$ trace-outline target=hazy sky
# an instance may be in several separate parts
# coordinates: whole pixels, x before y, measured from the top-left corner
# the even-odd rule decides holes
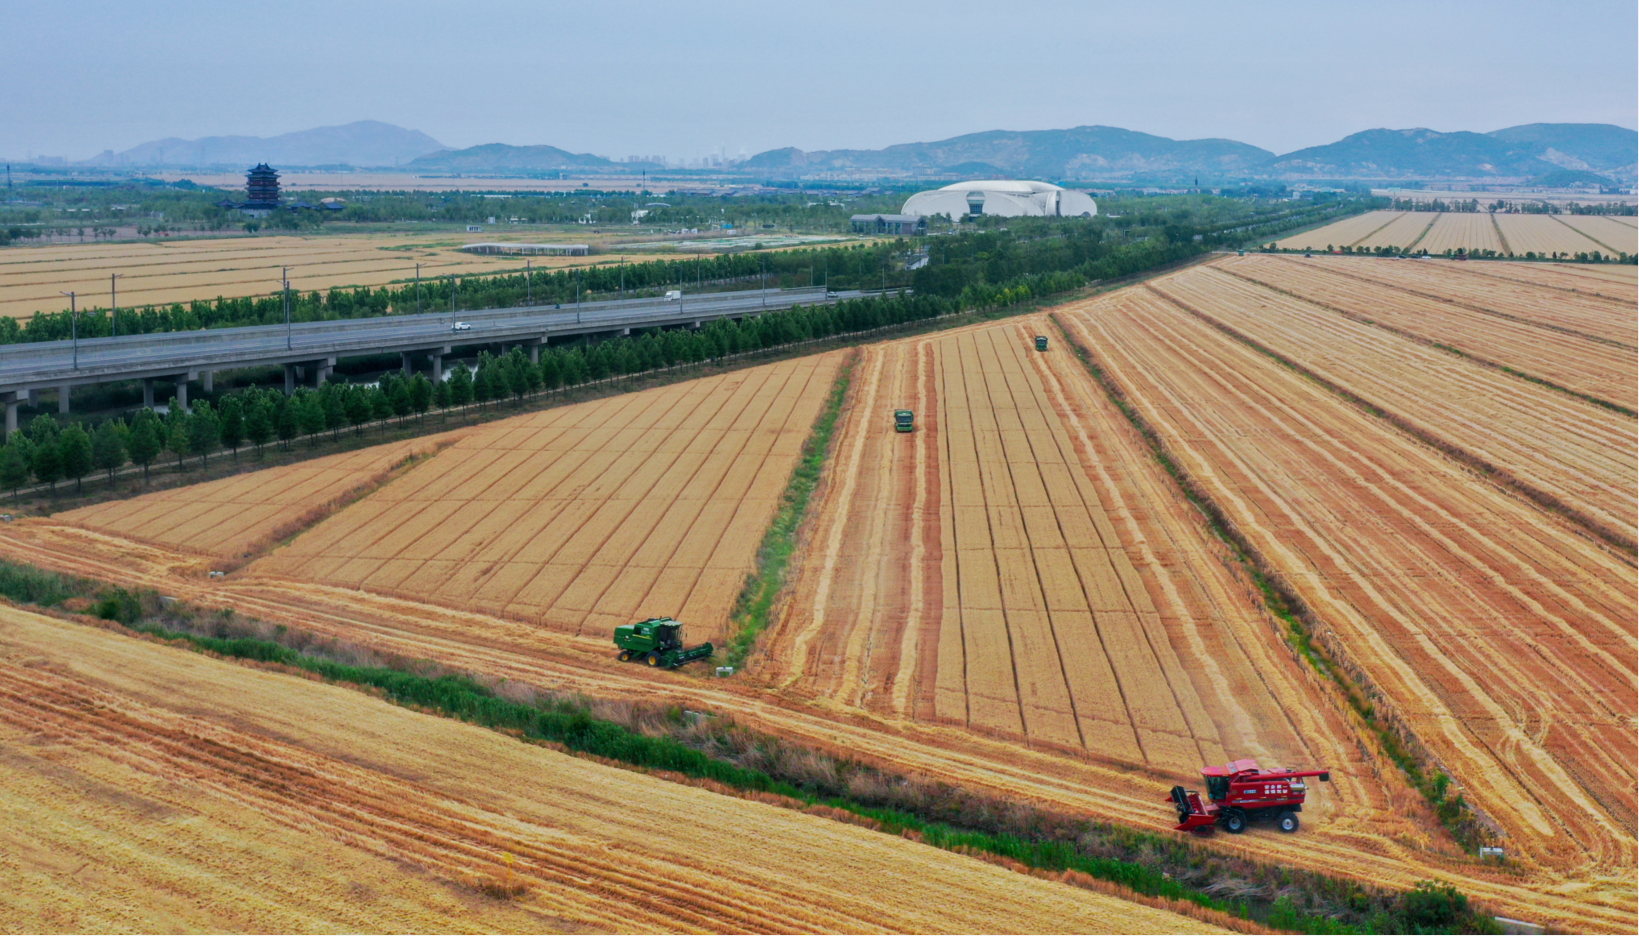
[[[723,145],[730,155],[792,145],[805,149],[872,148],[990,129],[1046,129],[1099,123],[1177,138],[1228,137],[1283,153],[1374,127],[1486,131],[1529,122],[1610,122],[1633,128],[1639,108],[1636,2],[1306,2],[1302,3],[874,2],[514,2],[82,2],[56,0],[0,6],[0,156],[59,155],[77,159],[159,138],[235,134],[262,136],[367,118],[419,129],[449,145],[548,143],[580,153],[694,157]]]

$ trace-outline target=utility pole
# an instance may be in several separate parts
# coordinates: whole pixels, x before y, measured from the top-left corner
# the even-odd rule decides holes
[[[532,305],[532,261],[526,258],[526,305]]]
[[[422,310],[422,299],[421,278],[420,273],[421,263],[415,264],[416,274],[416,285],[417,315],[421,314]]]
[[[113,337],[117,337],[117,297],[116,280],[125,274],[120,274],[110,273],[111,287],[111,332]]]
[[[581,303],[581,294],[582,290],[581,279],[581,269],[577,266],[576,273],[577,290],[576,292],[577,322]]]
[[[281,267],[281,274],[284,303],[284,310],[287,327],[287,350],[291,350],[293,346],[292,332],[291,308],[288,275],[288,267]]]
[[[766,255],[759,254],[760,270],[760,298],[762,307],[766,309]]]
[[[624,256],[622,255],[620,259],[620,299],[624,300]]]
[[[456,303],[456,282],[452,273],[449,276],[451,290],[450,319],[451,331],[453,332],[455,323]]]
[[[71,332],[73,352],[73,365],[74,369],[78,369],[77,348],[77,306],[76,293],[72,291],[61,292],[61,294],[71,297]]]

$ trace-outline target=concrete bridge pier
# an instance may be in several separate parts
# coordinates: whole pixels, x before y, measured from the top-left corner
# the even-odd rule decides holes
[[[442,380],[442,355],[438,353],[429,354],[431,379],[435,385]]]
[[[142,380],[143,394],[143,406],[150,409],[155,405],[153,389],[153,378],[145,378]]]
[[[71,396],[70,385],[64,384],[59,387],[58,392],[58,410],[59,414],[65,415],[70,412],[70,400]]]
[[[5,432],[7,436],[18,430],[18,408],[23,401],[19,398],[19,393],[15,391],[8,391],[0,395],[0,400],[3,400],[5,407]]]
[[[175,397],[179,406],[185,411],[189,411],[188,397],[188,375],[184,374],[179,374],[175,380]]]
[[[523,347],[527,348],[530,360],[532,364],[539,364],[541,347],[545,340],[545,336],[526,339],[521,343]]]
[[[214,389],[213,371],[209,370],[204,370],[200,372],[199,378],[202,384],[202,390],[206,393],[212,393]]]
[[[284,365],[284,391],[287,396],[293,395],[296,388],[296,382],[299,376],[299,367],[291,362]]]
[[[401,368],[403,376],[407,378],[411,376],[413,372],[412,363],[412,352],[401,352]]]

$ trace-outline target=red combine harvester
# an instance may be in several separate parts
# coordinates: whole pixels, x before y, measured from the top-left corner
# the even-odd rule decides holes
[[[1329,770],[1263,770],[1253,759],[1242,759],[1223,766],[1202,768],[1201,774],[1206,783],[1208,799],[1204,802],[1199,792],[1175,785],[1169,798],[1177,810],[1179,819],[1177,830],[1209,835],[1218,824],[1234,835],[1242,833],[1250,821],[1273,818],[1283,833],[1297,832],[1300,824],[1297,813],[1301,811],[1308,788],[1303,778],[1318,777],[1321,782],[1329,782]]]

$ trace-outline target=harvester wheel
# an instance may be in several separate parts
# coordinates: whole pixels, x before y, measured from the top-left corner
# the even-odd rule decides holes
[[[658,653],[652,652],[646,658],[649,666],[654,667],[659,667],[662,661],[661,657]]]
[[[1247,821],[1244,813],[1237,809],[1228,811],[1225,815],[1223,824],[1226,830],[1232,834],[1240,834],[1245,831]]]
[[[1277,825],[1281,832],[1290,834],[1298,831],[1300,824],[1299,816],[1295,812],[1287,811],[1279,814],[1277,818]]]
[[[618,654],[618,659],[622,662],[627,662],[632,658],[632,654],[630,650],[623,650]]]

